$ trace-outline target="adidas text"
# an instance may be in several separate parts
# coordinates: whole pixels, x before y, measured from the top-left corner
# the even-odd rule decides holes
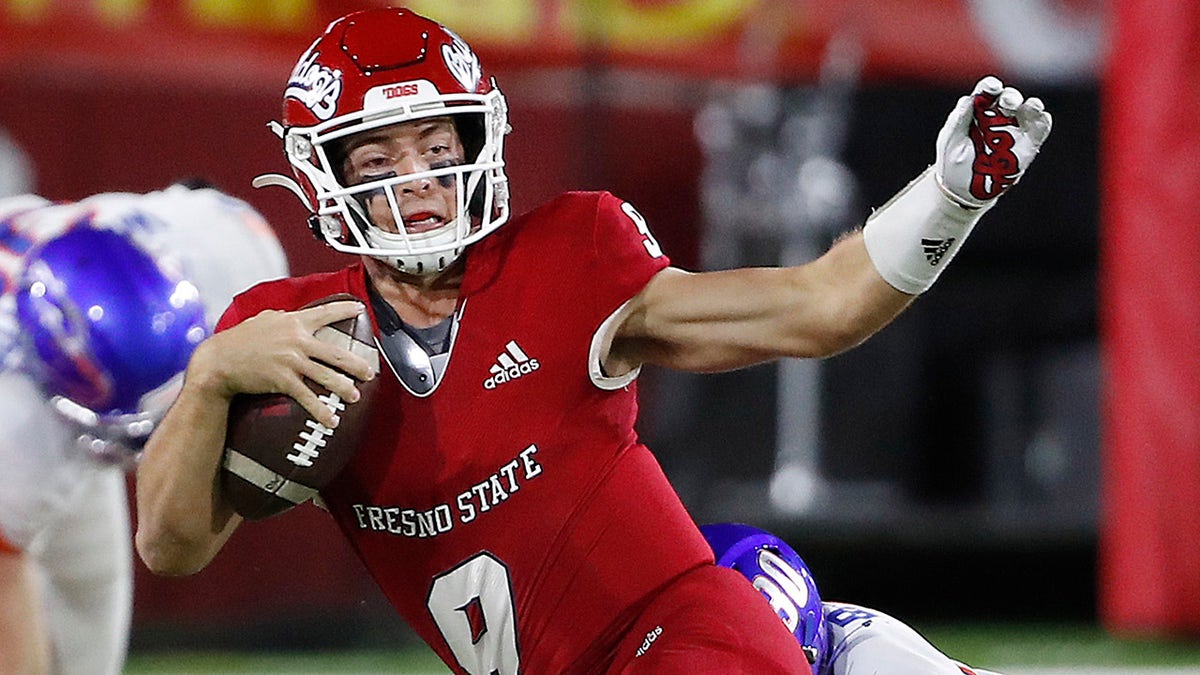
[[[655,628],[647,633],[640,648],[637,651],[635,656],[639,657],[646,653],[651,646],[663,632],[663,628],[660,626],[655,626]]]
[[[535,359],[530,360],[501,371],[486,379],[483,384],[484,388],[489,390],[494,389],[499,385],[513,380],[537,370],[540,366],[539,362]]]

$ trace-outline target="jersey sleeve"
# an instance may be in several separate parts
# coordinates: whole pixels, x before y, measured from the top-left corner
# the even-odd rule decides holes
[[[367,297],[362,263],[358,262],[335,272],[311,274],[300,277],[284,277],[260,281],[234,297],[217,322],[213,332],[220,332],[238,324],[268,309],[287,311],[296,310],[318,299],[338,293],[348,293],[359,298]]]
[[[248,316],[239,303],[240,296],[236,296],[222,314],[218,320],[214,329],[214,333],[223,331],[244,321]]]
[[[279,295],[273,287],[281,285],[273,282],[264,282],[254,286],[239,294],[235,295],[218,320],[214,329],[214,333],[233,327],[267,309],[275,309],[286,310],[293,309],[293,302]]]
[[[593,233],[593,252],[592,267],[588,272],[595,303],[592,310],[597,319],[590,341],[587,361],[590,380],[598,387],[607,390],[621,389],[634,381],[640,373],[640,367],[617,377],[607,376],[601,365],[601,358],[610,335],[616,329],[622,307],[643,289],[653,276],[669,265],[669,260],[650,231],[647,221],[631,204],[606,193],[601,193],[597,205]]]
[[[670,264],[669,258],[663,251],[651,232],[646,220],[633,205],[607,193],[601,193],[597,202],[593,233],[593,269],[589,271],[593,280],[606,280],[603,284],[596,283],[597,311],[602,319],[606,319],[643,288],[653,276]]]

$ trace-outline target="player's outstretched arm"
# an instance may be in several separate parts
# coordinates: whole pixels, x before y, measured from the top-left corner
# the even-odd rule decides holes
[[[341,301],[292,312],[268,311],[206,339],[193,353],[180,395],[150,438],[137,471],[137,551],[149,569],[163,575],[183,575],[197,572],[209,563],[241,521],[223,497],[218,474],[223,450],[230,403],[238,393],[284,393],[298,401],[313,417],[329,428],[337,427],[337,417],[304,382],[306,377],[349,401],[357,401],[360,395],[350,375],[365,380],[372,378],[371,366],[359,356],[314,337],[317,328],[358,315],[362,308],[360,303]]]
[[[972,93],[960,99],[937,137],[935,163],[868,218],[866,226],[836,243],[826,254],[808,264],[789,268],[757,268],[693,274],[674,269],[660,271],[623,310],[603,365],[608,375],[617,376],[644,362],[686,370],[714,371],[741,367],[780,357],[825,357],[854,347],[883,327],[908,306],[915,296],[929,289],[985,212],[1024,174],[1050,132],[1052,119],[1039,99],[1026,97],[991,76],[981,79]]]

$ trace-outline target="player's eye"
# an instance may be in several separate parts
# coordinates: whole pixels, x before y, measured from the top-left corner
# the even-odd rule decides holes
[[[384,155],[377,155],[364,158],[356,164],[360,174],[377,173],[382,173],[384,169],[392,164],[392,159]]]
[[[394,162],[393,157],[376,146],[363,146],[353,149],[345,160],[345,165],[347,172],[353,179],[355,185],[369,180],[368,176],[382,174],[392,169]]]

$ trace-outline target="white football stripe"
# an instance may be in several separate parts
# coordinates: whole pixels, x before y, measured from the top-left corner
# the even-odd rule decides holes
[[[285,478],[254,460],[231,448],[227,448],[223,460],[223,466],[232,473],[265,491],[295,504],[300,504],[316,495],[316,490]]]

